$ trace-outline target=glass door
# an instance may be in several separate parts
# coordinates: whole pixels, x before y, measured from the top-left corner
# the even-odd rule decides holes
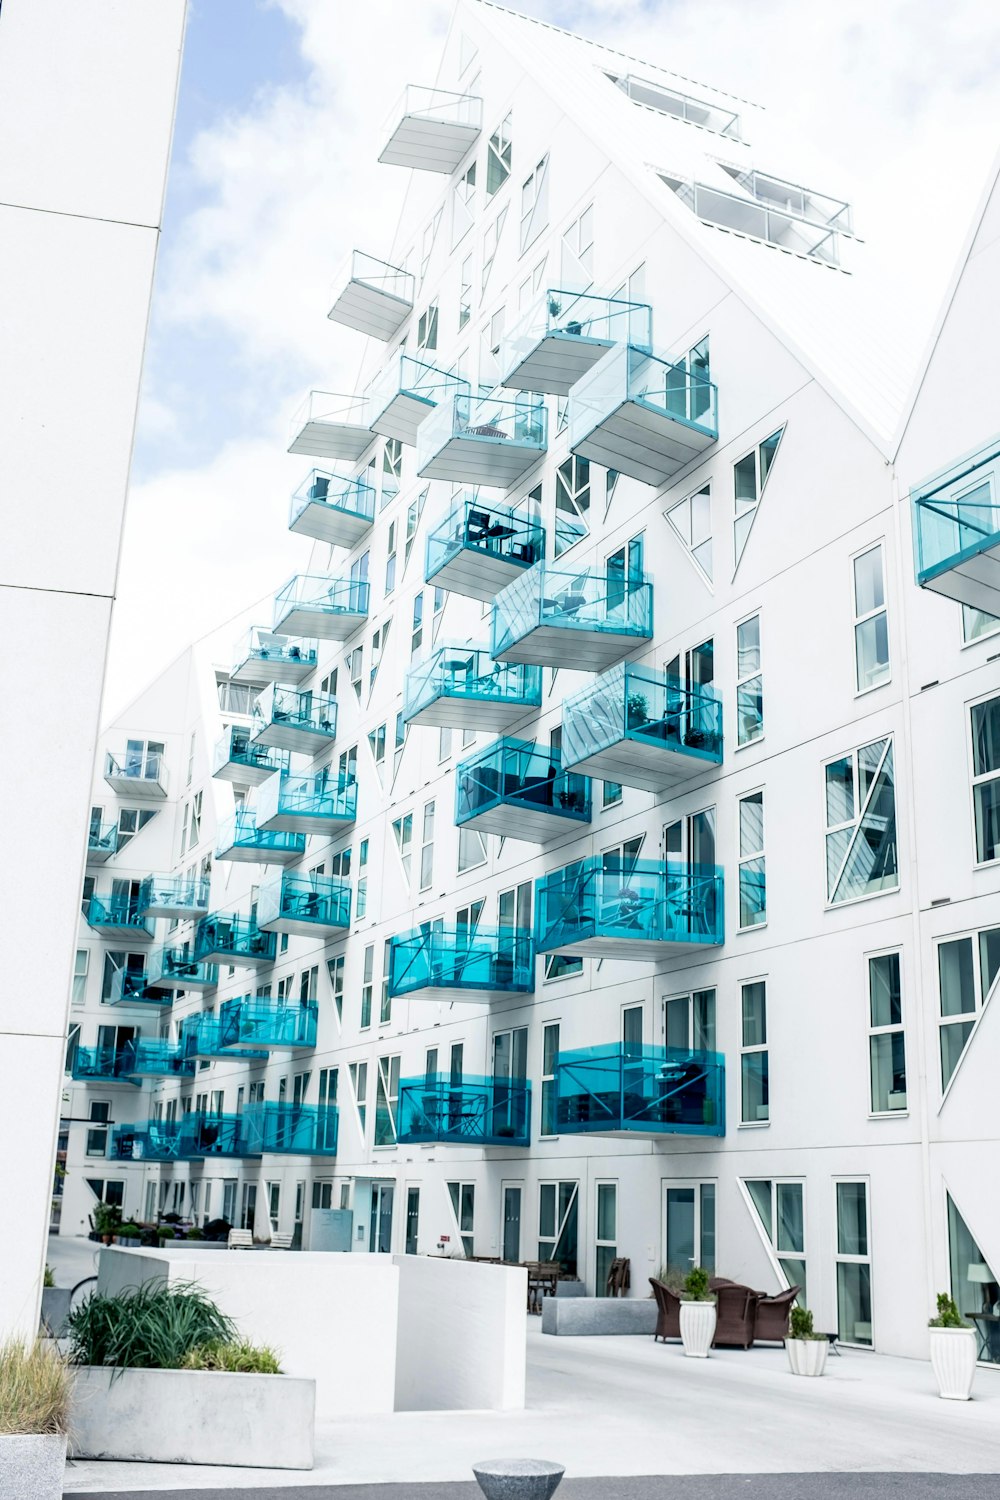
[[[492,1120],[486,1122],[488,1133],[513,1136],[522,1120],[524,1095],[522,1090],[515,1090],[512,1085],[525,1082],[527,1075],[527,1027],[521,1027],[495,1034],[493,1050],[493,1085]]]
[[[664,1184],[663,1238],[664,1252],[663,1274],[672,1278],[684,1277],[696,1264],[714,1275],[716,1263],[715,1183],[711,1182]]]
[[[419,1211],[420,1191],[419,1187],[409,1187],[407,1191],[405,1237],[404,1253],[408,1255],[416,1255],[418,1251],[419,1227]]]
[[[392,1183],[372,1183],[369,1235],[369,1252],[391,1254],[394,1187]]]
[[[502,1260],[515,1264],[520,1263],[522,1187],[518,1185],[504,1184],[502,1194],[503,1215],[502,1220]]]
[[[253,1183],[243,1183],[240,1222],[240,1228],[253,1230],[256,1207],[257,1185]]]

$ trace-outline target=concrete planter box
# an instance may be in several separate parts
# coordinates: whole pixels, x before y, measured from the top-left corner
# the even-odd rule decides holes
[[[175,1370],[128,1370],[118,1373],[106,1368],[85,1366],[76,1369],[70,1421],[72,1457],[79,1458],[311,1470],[314,1462],[315,1380],[295,1377]]]
[[[560,1279],[556,1284],[556,1296],[560,1298],[575,1297],[585,1297],[587,1294],[585,1282],[581,1280],[577,1281],[564,1280]]]
[[[58,1500],[62,1500],[65,1476],[67,1438],[62,1435],[0,1435],[0,1500]]]
[[[41,1307],[41,1334],[55,1338],[61,1337],[70,1309],[71,1289],[59,1287],[43,1288]]]
[[[614,1335],[653,1335],[656,1325],[656,1303],[651,1299],[602,1298],[571,1295],[567,1297],[544,1297],[542,1301],[542,1334],[581,1336]]]

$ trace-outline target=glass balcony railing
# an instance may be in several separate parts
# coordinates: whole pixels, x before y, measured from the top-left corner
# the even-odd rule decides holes
[[[337,1105],[313,1106],[293,1103],[263,1102],[248,1107],[244,1114],[244,1126],[246,1134],[264,1154],[283,1154],[328,1157],[336,1155],[339,1117]]]
[[[275,601],[275,630],[287,634],[316,636],[322,639],[342,640],[354,633],[367,620],[370,594],[369,583],[348,578],[338,579],[297,574],[277,595]]]
[[[124,1050],[106,1046],[87,1047],[77,1046],[72,1055],[70,1070],[72,1078],[78,1082],[119,1083],[132,1083],[132,1078],[124,1065],[128,1059]]]
[[[598,856],[575,862],[536,881],[536,945],[538,952],[590,952],[598,956],[649,961],[665,954],[664,949],[721,945],[724,939],[723,912],[723,874],[720,868],[638,860],[625,868],[615,867]]]
[[[148,876],[140,885],[137,906],[138,912],[143,915],[181,920],[202,916],[208,910],[210,881],[207,877],[161,876]]]
[[[660,486],[703,454],[718,438],[717,391],[712,382],[683,362],[673,362],[629,345],[621,345],[608,352],[574,387],[569,398],[569,446],[575,454],[654,486]]]
[[[196,1070],[194,1059],[185,1057],[179,1044],[159,1039],[140,1039],[127,1045],[122,1054],[122,1072],[131,1079],[155,1078],[192,1077]]]
[[[274,934],[261,932],[255,919],[238,914],[214,913],[202,918],[196,929],[194,955],[196,959],[227,963],[231,965],[255,967],[273,962],[276,954],[276,939]]]
[[[108,996],[108,1003],[114,1005],[169,1004],[170,994],[150,995],[150,981],[147,961],[147,968],[115,967],[111,976],[110,992]]]
[[[288,451],[320,458],[327,461],[357,463],[375,440],[370,427],[366,397],[312,390],[293,417]]]
[[[548,289],[532,304],[504,338],[498,356],[502,384],[505,388],[568,395],[572,387],[617,343],[652,352],[652,310],[650,305],[562,289]]]
[[[308,755],[316,755],[331,744],[336,734],[337,716],[337,701],[329,695],[275,685],[263,690],[254,707],[250,738],[255,747],[271,747]]]
[[[186,1017],[181,1025],[179,1043],[183,1056],[188,1059],[215,1059],[235,1057],[264,1060],[268,1057],[267,1051],[260,1047],[242,1047],[225,1033],[221,1016],[210,1012],[205,1012]]]
[[[458,1083],[446,1073],[401,1080],[399,1087],[399,1115],[398,1138],[400,1144],[448,1144],[474,1146],[528,1146],[530,1142],[531,1088],[529,1081],[464,1075]]]
[[[374,522],[376,489],[359,478],[349,479],[314,469],[292,497],[289,524],[289,531],[350,550],[361,540]]]
[[[162,1119],[120,1124],[112,1132],[110,1156],[114,1159],[125,1160],[169,1161],[181,1158],[181,1121]]]
[[[419,428],[416,449],[416,466],[419,477],[448,480],[457,484],[479,484],[507,489],[542,459],[547,447],[547,416],[543,396],[525,394],[515,399],[481,399],[468,395],[457,395],[439,404]]]
[[[440,646],[425,659],[411,666],[405,680],[403,716],[405,723],[460,728],[479,728],[500,731],[541,705],[541,671],[538,667],[494,661],[487,649],[467,646]]]
[[[318,1009],[316,1001],[295,1002],[287,1005],[270,999],[245,997],[223,1003],[219,1012],[220,1040],[223,1047],[278,1049],[313,1049],[316,1044]]]
[[[136,897],[99,896],[92,895],[87,905],[87,921],[91,928],[105,936],[144,940],[153,937],[153,926],[139,910]]]
[[[355,820],[357,811],[357,782],[353,777],[343,779],[326,768],[316,775],[298,776],[283,773],[262,784],[258,796],[256,816],[258,829],[265,831],[267,836],[304,839],[306,833],[325,833],[332,835]]]
[[[618,572],[583,567],[573,570],[543,562],[518,577],[497,596],[492,613],[491,653],[501,661],[523,662],[582,671],[601,671],[653,637],[653,591],[650,582],[628,578]]]
[[[727,167],[723,169],[745,190],[745,194],[727,191],[709,183],[683,179],[661,171],[659,177],[700,220],[779,246],[792,253],[837,266],[840,261],[840,234],[852,235],[850,204],[751,170]]]
[[[614,782],[651,791],[666,790],[723,763],[722,701],[713,687],[688,688],[675,677],[623,662],[609,669],[583,690],[563,701],[562,754],[567,767]]]
[[[703,100],[680,92],[655,80],[630,74],[614,80],[618,88],[637,104],[721,135],[728,136],[738,140],[742,139],[739,115]]]
[[[1000,439],[911,490],[917,584],[994,617],[1000,614]]]
[[[259,887],[257,922],[263,930],[306,935],[349,928],[351,915],[351,884],[349,879],[312,873],[304,874],[284,871],[270,875]]]
[[[266,864],[288,864],[300,858],[305,852],[305,834],[258,828],[255,810],[242,808],[219,831],[216,855],[217,859],[235,862]],[[262,792],[270,783],[263,782]]]
[[[436,406],[454,396],[470,393],[470,382],[454,374],[443,371],[403,352],[394,356],[387,367],[372,383],[368,391],[371,426],[373,431],[411,446],[416,443],[418,430],[425,419]]]
[[[259,684],[278,681],[288,684],[296,684],[315,670],[317,663],[317,650],[315,641],[286,638],[262,627],[253,627],[249,634],[235,648],[231,682]]]
[[[101,864],[117,852],[118,842],[118,822],[112,822],[107,824],[91,825],[88,836],[87,863],[92,864]]]
[[[443,589],[487,602],[493,599],[497,592],[544,557],[544,531],[539,519],[525,512],[496,506],[476,495],[463,494],[452,505],[446,517],[429,534],[426,547],[425,581]]]
[[[187,1159],[200,1159],[216,1156],[224,1156],[242,1158],[260,1156],[262,1151],[259,1129],[254,1118],[256,1107],[251,1105],[243,1114],[216,1115],[192,1111],[183,1117],[180,1123],[180,1155]]]
[[[383,145],[378,158],[381,163],[449,175],[458,167],[482,129],[482,99],[476,96],[409,84],[397,102],[382,130]]]
[[[392,338],[412,311],[415,292],[415,282],[412,274],[356,249],[352,255],[349,268],[338,279],[338,290],[328,315],[329,319],[374,338],[385,340]]]
[[[213,769],[213,777],[246,785],[258,785],[272,775],[289,767],[289,752],[251,743],[249,728],[233,725],[215,747]]]
[[[559,1052],[556,1063],[556,1131],[560,1134],[630,1135],[653,1138],[666,1134],[725,1135],[725,1059],[722,1053],[626,1044]]]
[[[167,775],[162,750],[154,750],[140,743],[135,750],[127,749],[124,755],[119,756],[108,752],[105,757],[104,779],[117,793],[143,801],[162,801],[168,796]]]
[[[390,939],[389,976],[389,993],[391,997],[425,992],[426,998],[455,997],[454,992],[463,992],[469,1000],[487,1000],[494,995],[532,992],[534,988],[534,949],[530,932],[519,929],[482,929],[436,923]]]
[[[459,763],[456,770],[456,825],[532,842],[543,842],[591,820],[591,786],[587,777],[564,771],[559,751],[511,738],[501,738]]]
[[[218,980],[217,965],[198,959],[185,947],[164,946],[151,951],[147,960],[145,979],[147,990],[163,996],[161,1003],[170,1003],[169,990],[205,990],[216,987]]]

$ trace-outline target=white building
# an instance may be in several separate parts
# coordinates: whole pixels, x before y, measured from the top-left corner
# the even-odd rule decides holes
[[[395,244],[360,247],[329,316],[361,336],[356,393],[313,393],[293,423],[292,449],[320,463],[293,498],[291,526],[315,544],[260,625],[282,634],[229,664],[262,691],[246,746],[220,764],[259,831],[218,835],[205,922],[148,939],[242,962],[173,1006],[123,1005],[115,1014],[185,1052],[197,1071],[146,1085],[81,1083],[72,1098],[112,1104],[107,1162],[69,1154],[63,1226],[77,1232],[91,1203],[74,1176],[121,1183],[127,1216],[169,1211],[248,1222],[265,1191],[274,1229],[310,1238],[309,1206],[353,1209],[353,1247],[555,1260],[599,1290],[614,1254],[631,1258],[634,1295],[661,1268],[702,1264],[763,1289],[800,1285],[819,1326],[858,1346],[921,1355],[934,1292],[950,1284],[993,1357],[1000,1221],[984,1184],[998,1159],[989,1098],[989,998],[999,963],[996,621],[941,599],[954,565],[915,583],[908,491],[975,449],[974,487],[993,482],[987,331],[997,326],[995,198],[977,232],[904,427],[905,390],[880,342],[846,202],[783,180],[779,155],[756,155],[756,108],[479,0],[460,0],[435,89],[413,88],[392,114],[378,172],[413,171]],[[216,655],[175,668],[114,730],[166,755],[168,811],[128,846],[119,878],[198,872],[211,847],[210,737],[218,730]],[[1000,529],[991,488],[966,563],[972,609],[1000,615],[987,558]],[[104,1015],[92,956],[79,1041],[93,1047]],[[286,750],[291,768],[247,788],[247,761]],[[239,874],[256,838],[273,862]],[[201,796],[199,839],[182,831]]]

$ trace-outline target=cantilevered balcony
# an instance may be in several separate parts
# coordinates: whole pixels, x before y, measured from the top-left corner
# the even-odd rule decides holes
[[[128,1084],[134,1081],[124,1065],[128,1059],[125,1050],[109,1046],[85,1047],[77,1046],[73,1052],[70,1069],[72,1078],[79,1082],[93,1082],[101,1084]]]
[[[415,292],[414,275],[355,249],[352,255],[349,269],[343,277],[328,315],[329,319],[374,338],[385,341],[392,338],[412,311]]]
[[[358,462],[375,440],[369,424],[367,403],[364,397],[313,390],[292,418],[289,452],[307,455],[330,461]]]
[[[106,824],[92,824],[89,829],[87,855],[88,865],[103,864],[117,852],[119,831],[117,821]]]
[[[194,954],[197,959],[253,968],[273,963],[276,953],[276,939],[274,934],[262,932],[254,919],[243,915],[230,913],[213,913],[201,919],[196,930]]]
[[[205,1012],[184,1018],[180,1033],[180,1047],[185,1058],[206,1060],[235,1057],[265,1060],[269,1054],[261,1047],[243,1047],[231,1036],[226,1036],[220,1015]]]
[[[601,957],[648,961],[723,942],[723,873],[718,867],[688,867],[680,863],[637,861],[623,869],[594,856],[571,864],[537,880],[535,941],[538,952],[588,953]]]
[[[153,926],[139,910],[135,898],[129,896],[93,895],[87,904],[87,920],[90,927],[105,937],[146,941],[153,937]]]
[[[191,1078],[196,1072],[195,1059],[185,1057],[182,1048],[179,1044],[159,1039],[140,1039],[127,1045],[122,1054],[122,1072],[131,1080],[138,1082],[145,1078]]]
[[[661,486],[718,440],[716,385],[682,363],[674,363],[629,345],[620,345],[609,352],[574,386],[569,398],[569,446],[575,454],[654,486]]]
[[[498,594],[492,611],[491,654],[500,661],[528,663],[580,671],[601,671],[651,639],[653,627],[653,596],[651,583],[626,577],[620,573],[585,567],[573,570],[543,562],[523,574]]]
[[[488,602],[503,588],[527,569],[541,560],[544,554],[544,531],[540,521],[524,511],[494,505],[478,496],[464,493],[454,501],[447,515],[428,535],[426,549],[425,581],[448,591]]]
[[[446,1000],[465,999],[472,1002],[487,1002],[516,993],[531,993],[534,988],[534,949],[530,932],[519,929],[484,929],[434,923],[390,939],[389,997],[409,995],[424,999]]]
[[[419,477],[447,480],[457,484],[478,484],[506,489],[515,483],[544,456],[547,445],[547,415],[543,397],[526,394],[514,399],[479,399],[462,393],[440,403],[420,427],[416,447],[416,466]]]
[[[105,757],[104,778],[108,785],[120,795],[133,800],[146,801],[164,801],[168,795],[166,769],[162,752],[140,743],[134,748],[129,746],[123,755],[116,755],[108,752]]]
[[[271,874],[259,888],[257,920],[262,930],[303,935],[332,933],[349,928],[351,909],[351,885],[349,879],[312,873],[304,874],[283,871]]]
[[[138,913],[157,918],[168,918],[180,920],[198,918],[208,911],[210,882],[207,877],[161,876],[148,876],[140,885],[137,907]]]
[[[255,1107],[250,1105],[244,1114],[216,1115],[193,1111],[182,1117],[180,1133],[180,1155],[186,1159],[194,1160],[218,1156],[241,1158],[261,1156],[260,1134],[253,1119]]]
[[[536,667],[495,662],[486,649],[466,646],[439,646],[424,660],[410,667],[405,680],[403,718],[409,724],[501,731],[541,705],[541,670]]]
[[[217,859],[235,862],[266,864],[287,864],[296,862],[305,852],[305,835],[258,828],[255,809],[241,808],[219,831],[216,855]]]
[[[336,1105],[316,1106],[285,1102],[258,1102],[244,1110],[244,1126],[247,1134],[264,1154],[283,1154],[329,1157],[336,1155],[338,1132],[338,1110]]]
[[[250,684],[273,682],[296,685],[316,669],[317,651],[315,641],[289,639],[262,627],[254,627],[235,649],[231,681]]]
[[[326,768],[316,775],[298,776],[282,773],[273,777],[262,785],[258,794],[256,814],[257,827],[262,836],[288,839],[304,839],[305,834],[327,834],[330,838],[355,821],[357,808],[357,781],[352,777],[343,779]]]
[[[159,950],[150,950],[145,968],[138,970],[126,967],[116,968],[111,977],[110,991],[107,1004],[148,1007],[165,1007],[173,1003],[171,991],[157,983],[150,966]]]
[[[933,476],[912,491],[916,582],[922,587],[991,615],[1000,616],[1000,439],[943,472]]]
[[[147,960],[145,977],[147,993],[151,990],[164,998],[161,1003],[170,1003],[169,990],[192,990],[203,991],[216,987],[218,980],[218,970],[215,964],[202,960],[197,960],[187,948],[166,946],[151,951]]]
[[[652,347],[652,310],[650,305],[559,289],[548,289],[531,305],[502,341],[498,358],[502,385],[509,389],[550,393],[564,396],[615,344],[629,345],[650,352]]]
[[[469,394],[469,382],[458,376],[441,370],[404,352],[400,352],[391,359],[388,366],[372,383],[368,391],[371,427],[373,431],[411,446],[416,443],[419,428],[436,406],[456,395]]]
[[[319,576],[297,575],[277,594],[275,601],[275,630],[285,634],[307,634],[324,639],[345,640],[364,624],[368,616],[370,590],[367,582],[350,579],[334,579]]]
[[[110,1154],[113,1159],[124,1160],[170,1161],[181,1158],[181,1120],[156,1120],[146,1120],[118,1125],[112,1132]]]
[[[539,844],[591,822],[591,787],[587,777],[564,771],[559,751],[511,738],[501,738],[462,761],[456,768],[456,825]]]
[[[223,1047],[258,1048],[269,1050],[314,1049],[316,1044],[318,1008],[316,1001],[299,1001],[283,1004],[271,999],[245,997],[225,1002],[219,1010],[220,1040]]]
[[[654,792],[671,789],[722,764],[723,754],[722,701],[712,687],[688,688],[676,678],[624,662],[609,669],[588,686],[563,702],[562,747],[565,766],[589,775]]]
[[[336,735],[337,703],[333,697],[272,684],[261,694],[254,707],[250,741],[255,749],[271,747],[314,757],[330,745]]]
[[[530,1142],[531,1087],[528,1081],[464,1075],[458,1084],[447,1073],[400,1080],[398,1144],[449,1144],[463,1146],[527,1147]]]
[[[213,773],[214,778],[255,787],[272,775],[288,768],[289,756],[287,751],[269,749],[251,742],[251,730],[234,724],[215,747]]]
[[[292,497],[289,524],[289,531],[350,550],[361,540],[373,523],[375,508],[375,489],[360,478],[351,479],[314,469]]]
[[[482,99],[476,96],[409,84],[401,99],[395,104],[383,130],[384,144],[377,158],[381,163],[450,175],[458,166],[479,135],[482,127]]]
[[[626,1044],[559,1052],[556,1063],[556,1131],[560,1134],[584,1134],[655,1139],[670,1134],[721,1136],[725,1134],[725,1059],[722,1053]]]

